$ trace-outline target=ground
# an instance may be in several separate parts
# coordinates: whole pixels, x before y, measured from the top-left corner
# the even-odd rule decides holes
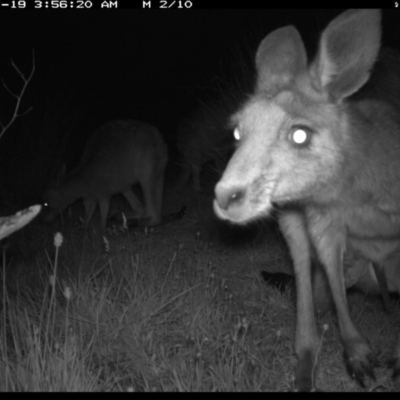
[[[213,190],[217,177],[210,170],[202,176],[203,193],[195,193],[190,184],[186,187],[176,187],[178,171],[168,169],[163,211],[165,223],[152,228],[132,227],[127,231],[120,231],[114,220],[109,221],[108,248],[106,252],[100,235],[97,214],[86,230],[78,225],[83,212],[82,204],[77,203],[49,226],[41,223],[40,218],[12,236],[6,254],[7,307],[23,317],[15,317],[3,307],[10,320],[12,334],[7,343],[15,343],[15,348],[8,352],[14,354],[18,365],[31,365],[38,356],[40,374],[35,379],[26,373],[16,375],[14,386],[23,390],[68,390],[211,391],[292,391],[296,359],[294,351],[295,313],[293,286],[281,292],[263,281],[262,272],[292,274],[292,268],[286,245],[279,232],[274,217],[245,228],[233,227],[216,219],[212,210]],[[368,391],[386,391],[394,389],[385,363],[392,354],[399,328],[398,302],[392,301],[391,316],[384,313],[381,300],[356,293],[348,296],[352,317],[375,349],[382,367],[377,369],[377,380],[366,383]],[[346,373],[334,312],[318,320],[318,326],[323,337],[317,375],[317,388],[330,391],[357,391],[361,389]],[[32,349],[30,343],[37,337],[23,327],[34,323],[47,339],[48,326],[48,315],[56,331],[60,327],[60,338],[43,340],[65,347],[63,355],[39,346],[36,354],[22,352],[20,348]],[[95,371],[93,386],[78,380],[71,386],[58,378],[79,369],[80,361],[85,371]],[[56,273],[63,293],[55,297],[49,296],[49,282]],[[54,232],[62,232],[65,242],[58,250],[53,247]],[[122,211],[128,207],[122,198],[116,197],[112,203],[114,211]],[[75,350],[68,362],[78,365],[70,370],[64,370],[70,345]],[[179,211],[185,206],[185,216],[172,221],[166,217]],[[71,338],[65,337],[67,316],[73,326]],[[87,342],[92,346],[89,356],[82,357]],[[65,302],[66,288],[71,292],[71,299]],[[76,337],[83,342],[76,352]],[[15,334],[19,329],[21,342],[15,341]],[[0,329],[0,334],[9,335],[7,329]],[[9,356],[9,370],[15,370]],[[53,306],[58,319],[52,319]]]

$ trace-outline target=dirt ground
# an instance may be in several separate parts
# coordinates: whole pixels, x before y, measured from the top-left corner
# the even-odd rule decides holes
[[[294,351],[295,315],[294,296],[279,296],[279,301],[285,303],[270,307],[275,298],[270,288],[263,278],[263,273],[282,273],[291,276],[293,272],[290,257],[285,243],[280,233],[273,215],[268,219],[243,227],[233,226],[218,220],[214,214],[212,207],[215,184],[219,178],[212,164],[205,168],[201,181],[203,189],[201,193],[195,193],[190,184],[179,188],[179,169],[173,166],[167,170],[163,209],[164,221],[161,225],[151,228],[131,227],[128,236],[126,232],[122,233],[123,237],[110,233],[110,260],[115,253],[122,252],[129,238],[130,255],[142,252],[144,242],[154,254],[157,267],[168,269],[178,250],[180,260],[187,260],[187,270],[203,265],[204,270],[210,271],[231,295],[236,311],[247,318],[255,331],[260,332],[260,338],[271,330],[284,329],[289,342],[290,368],[294,373],[296,362]],[[364,294],[356,293],[360,301],[356,302],[349,298],[349,304],[352,314],[359,324],[359,315],[365,315],[366,308],[371,309],[371,317],[361,319],[372,324],[377,321],[376,310],[380,309],[384,318],[381,298],[365,298]],[[63,218],[69,224],[78,224],[78,218],[83,212],[82,204],[77,203],[71,210],[65,212]],[[130,208],[122,197],[116,196],[111,206],[116,213]],[[345,372],[341,348],[337,352],[342,375],[351,380]],[[169,216],[180,211],[184,206],[185,212],[181,219],[170,220]],[[94,258],[102,264],[100,245],[96,247]],[[95,213],[90,229],[96,231],[99,216]],[[50,229],[55,232],[61,227],[62,217]],[[340,348],[337,334],[333,340]],[[142,235],[149,235],[145,240],[141,240]],[[112,228],[113,222],[109,221],[108,227]],[[288,289],[293,289],[294,279]],[[356,303],[360,305],[359,309],[353,307]],[[391,329],[392,335],[398,331]],[[368,331],[367,337],[372,337]],[[321,368],[325,373],[327,368]],[[194,266],[193,259],[197,260]]]

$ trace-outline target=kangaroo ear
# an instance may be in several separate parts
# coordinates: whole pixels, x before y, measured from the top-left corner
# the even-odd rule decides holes
[[[264,38],[259,47],[256,56],[257,80],[257,89],[261,91],[269,91],[287,86],[299,73],[305,71],[307,63],[307,55],[301,38],[297,30],[292,26],[288,26],[276,30]]]
[[[380,10],[349,10],[342,14],[330,23],[323,33],[320,42],[318,54],[310,69],[310,75],[314,85],[320,90],[326,91],[330,95],[337,99],[346,98],[359,90],[368,80],[380,48],[381,26]]]

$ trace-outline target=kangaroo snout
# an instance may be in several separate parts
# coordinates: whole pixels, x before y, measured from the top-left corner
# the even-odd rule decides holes
[[[217,185],[215,189],[214,209],[218,217],[222,219],[228,219],[237,223],[240,223],[242,220],[241,216],[243,215],[242,209],[245,204],[246,192],[246,188],[239,186],[226,186],[222,180]]]
[[[215,201],[218,207],[226,211],[232,208],[237,207],[242,205],[246,194],[246,188],[238,186],[228,187],[224,186],[222,182],[216,186],[215,191],[215,196],[216,200]]]

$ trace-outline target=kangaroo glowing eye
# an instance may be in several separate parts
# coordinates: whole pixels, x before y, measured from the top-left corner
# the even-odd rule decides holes
[[[233,133],[234,138],[238,141],[242,138],[241,137],[240,132],[238,128],[235,128],[234,132]]]
[[[296,129],[292,134],[292,138],[293,142],[300,145],[305,143],[308,139],[308,135],[306,131],[303,129]]]

